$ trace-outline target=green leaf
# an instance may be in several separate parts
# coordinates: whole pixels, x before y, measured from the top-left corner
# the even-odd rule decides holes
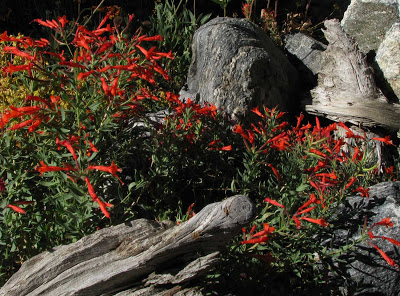
[[[311,187],[307,184],[303,184],[299,185],[296,189],[296,192],[302,192],[310,188]]]
[[[50,187],[54,185],[59,184],[59,181],[57,180],[55,181],[39,181],[38,184],[48,187]]]
[[[61,106],[63,105],[60,105],[60,109],[62,121],[63,123],[65,120],[65,111],[63,107]]]

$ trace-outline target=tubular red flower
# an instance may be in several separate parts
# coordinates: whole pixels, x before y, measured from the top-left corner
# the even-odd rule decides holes
[[[329,225],[326,221],[327,220],[325,220],[321,218],[322,219],[317,219],[306,217],[300,217],[301,220],[304,220],[312,223],[317,224],[323,227],[325,227]]]
[[[394,260],[389,257],[386,253],[377,246],[373,244],[370,243],[370,245],[371,245],[376,249],[385,260],[388,264],[396,268],[397,269],[399,268],[398,264],[396,264]]]
[[[98,150],[91,141],[88,141],[92,151],[95,152],[100,152]]]
[[[359,192],[362,197],[369,197],[369,192],[370,188],[365,189],[365,188],[361,186],[359,187],[358,188],[353,190],[353,192]]]
[[[347,184],[346,183],[345,189],[347,189],[353,185],[357,180],[357,177],[352,177]]]
[[[102,88],[106,96],[108,96],[112,93],[110,93],[110,89],[107,83],[106,82],[104,77],[101,77],[100,79],[102,83]]]
[[[391,243],[395,245],[400,247],[400,242],[392,238],[387,237],[383,236],[379,236],[381,237],[377,237],[383,239],[383,240],[387,240]]]
[[[311,211],[316,208],[316,206],[312,206],[314,207],[306,208],[306,209],[296,213],[296,215],[299,215],[310,212]]]
[[[100,208],[103,213],[106,217],[110,219],[110,215],[106,208],[106,204],[103,202],[98,198],[97,198],[96,202],[98,202]]]
[[[60,65],[63,65],[71,67],[76,68],[86,69],[86,66],[73,62],[69,61],[64,61],[64,60],[60,62]]]
[[[163,39],[164,38],[160,35],[151,36],[149,37],[145,35],[143,35],[137,38],[139,39],[136,39],[140,42],[145,41],[162,41]]]
[[[299,228],[300,230],[301,225],[301,221],[295,216],[292,217],[296,224],[298,230]]]
[[[240,244],[254,244],[266,242],[270,239],[266,236],[261,236],[263,237],[248,240],[240,242],[242,243]]]
[[[295,128],[296,130],[299,129],[301,122],[304,118],[304,115],[301,113],[299,117],[296,116],[297,120],[296,128]]]
[[[72,145],[70,141],[64,140],[62,141],[60,141],[59,144],[67,148],[67,149],[72,155],[75,161],[77,161],[78,158],[75,152],[75,150]]]
[[[386,228],[389,227],[393,227],[393,223],[389,220],[392,218],[388,217],[387,218],[383,218],[380,222],[374,223],[372,227],[371,228],[378,225],[385,226]]]
[[[42,108],[38,106],[33,106],[19,107],[19,108],[12,106],[8,107],[13,111],[18,112],[20,112],[24,114],[24,115],[36,113]]]
[[[109,41],[104,43],[96,50],[95,54],[100,54],[112,47],[114,44],[113,42]]]
[[[33,65],[34,64],[30,63],[26,65],[14,65],[10,63],[9,62],[8,66],[3,68],[2,71],[5,73],[7,73],[11,74],[15,72],[24,71],[31,71],[32,67],[33,69]]]
[[[46,172],[55,171],[75,171],[76,169],[71,166],[68,165],[63,167],[55,166],[49,166],[44,163],[44,161],[40,161],[41,166],[37,167],[36,170],[41,173],[39,174],[41,175]]]
[[[117,92],[118,83],[119,79],[119,75],[120,71],[118,71],[117,76],[114,80],[110,88],[110,92],[112,96],[115,96]]]
[[[91,70],[87,72],[80,72],[77,77],[78,82],[80,80],[84,80],[90,75],[96,72],[93,70]]]
[[[275,231],[275,228],[270,226],[266,223],[263,223],[264,227],[264,229],[263,230],[258,232],[253,235],[252,234],[252,238],[259,236],[264,236],[270,234]]]
[[[112,162],[110,166],[88,166],[88,168],[86,169],[93,170],[98,170],[110,173],[111,174],[115,177],[120,181],[123,186],[124,184],[120,178],[115,174],[118,172],[122,172],[122,169],[117,167],[117,164],[116,166],[112,160]]]
[[[328,156],[324,153],[318,150],[314,149],[310,149],[309,152],[315,154],[324,158],[328,158]]]
[[[92,185],[87,177],[85,177],[85,181],[87,185],[88,189],[89,195],[92,197],[93,201],[97,201],[99,199],[97,195],[94,190],[93,186]]]
[[[7,53],[11,53],[13,54],[33,61],[36,60],[36,56],[32,56],[29,54],[20,50],[16,47],[9,46],[5,46],[4,48],[3,46],[3,51]]]
[[[26,212],[26,211],[19,207],[14,205],[9,204],[9,205],[6,206],[6,208],[8,207],[15,211],[16,212],[20,213],[21,214],[25,214]]]
[[[264,199],[264,202],[267,202],[271,204],[282,208],[285,209],[285,206],[276,201],[271,199],[267,197],[267,198]]]
[[[258,106],[250,110],[251,111],[259,116],[263,118],[265,118],[265,117],[260,111]]]
[[[273,167],[270,163],[266,165],[271,168],[274,174],[277,178],[280,183],[282,180],[280,175],[277,169],[274,167]]]
[[[65,26],[68,22],[68,21],[65,15],[61,17],[58,17],[58,21],[61,25],[62,28],[66,27]]]
[[[17,124],[15,124],[11,127],[8,129],[12,130],[15,130],[20,129],[29,125],[34,121],[34,119],[31,119],[27,120]]]
[[[298,211],[302,210],[302,209],[307,207],[311,205],[311,204],[316,202],[316,200],[317,200],[315,195],[313,192],[310,196],[309,200],[306,202],[300,207],[299,207]]]
[[[392,145],[395,146],[392,141],[391,139],[390,141],[390,136],[385,136],[387,137],[381,138],[375,137],[371,139],[382,142],[388,145]]]
[[[31,124],[33,125],[29,126],[28,131],[30,133],[32,132],[42,123],[43,119],[44,118],[38,118]]]
[[[334,171],[330,173],[319,173],[314,176],[319,177],[323,177],[328,178],[334,180],[338,179],[337,178],[337,177]]]
[[[44,21],[40,19],[34,19],[33,21],[38,23],[43,26],[48,27],[52,29],[54,29],[54,30],[59,28],[59,24],[53,19],[52,21],[48,20]]]

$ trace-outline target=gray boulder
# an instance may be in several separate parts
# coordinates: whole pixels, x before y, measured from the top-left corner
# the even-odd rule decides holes
[[[367,54],[370,50],[376,51],[383,40],[387,31],[389,30],[394,23],[400,20],[399,15],[399,2],[396,0],[352,0],[342,19],[341,24],[345,32],[355,39],[358,44],[360,51]]]
[[[378,49],[376,57],[376,61],[384,76],[391,89],[397,98],[397,102],[399,102],[400,96],[400,22],[396,22],[386,34],[385,38],[380,45]]]
[[[291,54],[295,56],[315,75],[319,73],[321,69],[322,59],[321,53],[328,47],[324,44],[302,33],[295,33],[297,34],[289,35],[285,36],[284,41],[286,50]]]
[[[335,237],[333,241],[329,241],[329,245],[336,247],[355,242],[360,238],[360,234],[365,220],[367,217],[366,231],[375,223],[382,221],[382,219],[390,217],[394,227],[376,226],[371,231],[376,236],[384,236],[400,241],[400,233],[399,229],[400,221],[400,182],[385,182],[370,187],[369,198],[358,196],[349,197],[338,209],[338,220],[335,227],[341,229],[335,233]],[[339,275],[333,276],[330,281],[334,285],[341,287],[341,295],[380,295],[391,296],[400,295],[400,272],[386,262],[375,248],[366,242],[356,243],[355,251],[339,257],[342,261],[338,260],[333,263]],[[374,245],[376,245],[398,264],[400,264],[399,248],[388,241],[379,238],[375,238],[369,241]]]
[[[186,85],[180,92],[181,100],[191,99],[197,102],[212,102],[218,107],[223,109],[234,118],[239,118],[246,114],[251,107],[264,105],[268,107],[279,105],[281,110],[287,109],[294,106],[294,93],[298,76],[296,69],[292,66],[283,53],[276,47],[268,36],[261,28],[245,19],[229,18],[215,18],[198,29],[194,35],[192,47],[192,61],[189,71]]]

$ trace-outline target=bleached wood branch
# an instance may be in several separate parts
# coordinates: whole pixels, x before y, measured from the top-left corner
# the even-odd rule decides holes
[[[347,121],[369,127],[374,127],[378,126],[394,131],[400,128],[400,104],[389,104],[387,100],[378,88],[376,87],[372,71],[368,65],[364,56],[358,49],[357,45],[354,40],[343,31],[338,20],[333,19],[325,21],[326,30],[323,30],[325,36],[329,43],[327,49],[321,53],[322,57],[322,64],[320,72],[318,74],[318,86],[311,91],[312,100],[312,104],[305,106],[306,111],[313,114],[326,116],[326,117],[336,121]]]
[[[101,230],[74,243],[58,247],[40,254],[25,262],[17,273],[12,276],[9,280],[0,290],[0,296],[48,295],[163,295],[163,289],[156,288],[160,285],[168,284],[179,285],[174,287],[176,294],[181,289],[185,289],[184,284],[204,273],[217,260],[218,250],[237,234],[240,229],[254,218],[255,212],[255,207],[251,200],[245,196],[237,195],[217,203],[210,204],[188,221],[178,226],[141,219]],[[184,295],[197,295],[194,289],[191,294]],[[176,271],[172,274],[168,273],[171,269]],[[122,292],[131,289],[129,294]]]

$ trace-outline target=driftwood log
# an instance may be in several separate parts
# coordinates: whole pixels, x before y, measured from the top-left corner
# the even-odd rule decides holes
[[[372,71],[368,65],[364,56],[358,49],[358,47],[354,40],[343,31],[338,20],[333,19],[323,22],[327,30],[323,30],[325,37],[329,43],[327,49],[321,53],[322,57],[322,64],[320,72],[318,74],[318,86],[311,91],[312,103],[305,106],[305,110],[312,114],[321,115],[335,121],[350,122],[357,125],[360,124],[367,127],[382,127],[391,131],[397,131],[400,127],[400,104],[390,104],[378,88],[376,87]]]
[[[140,219],[116,226],[100,230],[72,244],[60,246],[40,254],[25,262],[21,267],[0,290],[0,296],[46,295],[50,296],[75,295],[202,295],[199,287],[191,287],[189,282],[207,272],[211,266],[218,261],[218,251],[234,237],[244,225],[248,224],[255,217],[255,206],[247,196],[237,195],[220,202],[208,205],[188,221],[178,226],[160,222]]]

